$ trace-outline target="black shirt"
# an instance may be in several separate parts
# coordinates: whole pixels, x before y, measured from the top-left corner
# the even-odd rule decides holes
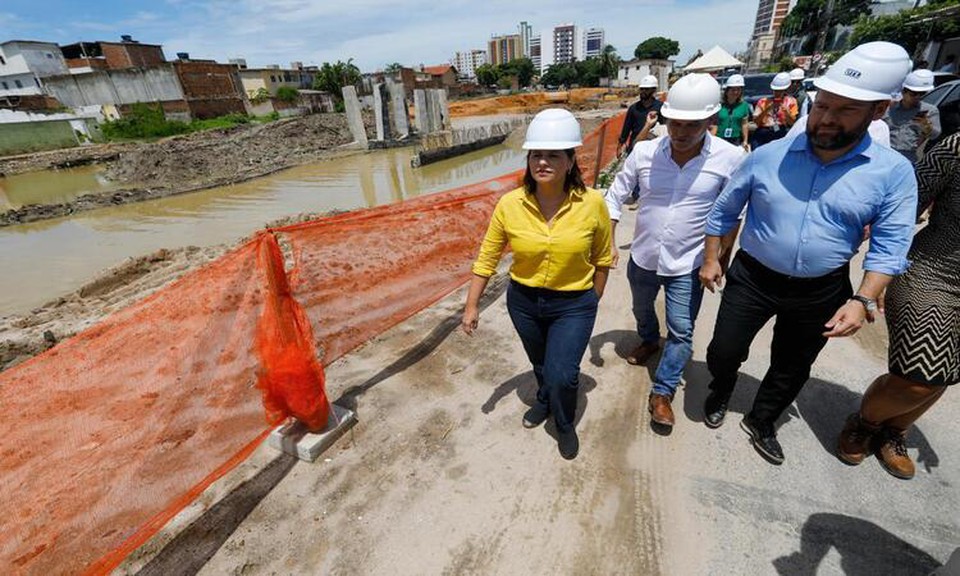
[[[635,102],[628,109],[619,140],[620,144],[628,143],[626,151],[629,154],[633,147],[636,139],[646,122],[646,117],[649,111],[656,110],[658,113],[658,122],[663,123],[663,118],[659,113],[662,106],[662,102],[654,97],[653,102],[649,108],[645,107],[640,101]]]

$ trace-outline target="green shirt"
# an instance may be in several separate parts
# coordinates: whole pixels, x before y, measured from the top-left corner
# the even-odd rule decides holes
[[[740,141],[742,138],[741,126],[744,119],[749,118],[751,111],[749,104],[742,101],[731,107],[728,103],[723,103],[718,113],[717,136],[729,140],[735,140]]]

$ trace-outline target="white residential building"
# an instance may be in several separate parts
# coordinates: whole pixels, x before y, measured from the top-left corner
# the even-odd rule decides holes
[[[599,56],[602,52],[605,45],[605,34],[603,28],[589,28],[583,32],[583,40],[582,53],[584,59]]]
[[[57,44],[48,42],[13,40],[0,43],[0,96],[30,95],[43,94],[42,79],[46,77],[69,74],[69,69]]]
[[[673,70],[674,64],[672,60],[647,59],[633,59],[633,60],[622,62],[619,66],[618,75],[614,86],[623,87],[631,87],[638,86],[642,78],[648,75],[652,75],[657,77],[659,85],[658,90],[666,90],[668,87],[668,79]]]
[[[487,53],[483,50],[475,49],[456,53],[451,63],[456,69],[460,78],[465,79],[476,79],[476,68],[487,63]]]
[[[540,35],[531,36],[529,47],[530,47],[530,52],[529,57],[533,63],[535,69],[539,73],[543,71],[542,62],[542,42],[541,44],[542,36]]]
[[[533,35],[533,30],[531,25],[525,21],[521,21],[518,28],[520,39],[522,57],[530,57],[531,53],[531,42]]]

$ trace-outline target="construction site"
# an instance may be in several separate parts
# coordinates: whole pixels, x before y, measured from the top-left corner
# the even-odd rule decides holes
[[[509,253],[486,289],[478,330],[470,337],[459,330],[472,262],[499,196],[519,185],[526,156],[520,145],[531,115],[556,105],[575,112],[585,137],[576,157],[590,187],[618,170],[618,137],[635,90],[577,89],[451,101],[438,119],[438,133],[505,125],[502,143],[415,168],[416,148],[396,141],[360,149],[356,125],[371,142],[390,140],[391,119],[368,112],[315,114],[143,142],[104,144],[0,158],[6,205],[0,208],[0,240],[11,275],[0,283],[0,402],[7,425],[0,451],[0,566],[4,574],[664,574],[931,574],[960,546],[960,452],[955,447],[957,397],[949,394],[911,431],[907,445],[919,464],[916,479],[898,483],[871,460],[853,469],[833,456],[835,438],[871,380],[886,370],[887,335],[882,321],[826,346],[804,391],[778,424],[789,459],[777,468],[755,456],[747,438],[732,424],[715,430],[704,427],[702,408],[710,377],[704,358],[721,297],[705,295],[690,363],[675,402],[681,419],[669,435],[651,425],[646,406],[654,369],[625,362],[638,340],[624,264],[613,269],[581,370],[577,422],[583,446],[572,462],[558,457],[555,427],[524,430],[520,418],[535,401],[537,384],[506,309]],[[746,413],[769,361],[770,324],[758,336],[729,410]],[[316,432],[331,424],[337,434],[305,456],[285,430],[296,421]],[[635,212],[625,212],[615,240],[623,263],[628,259]],[[16,187],[45,190],[40,197],[16,194]]]

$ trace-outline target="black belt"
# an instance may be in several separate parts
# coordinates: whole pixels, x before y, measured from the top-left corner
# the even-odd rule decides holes
[[[753,273],[778,281],[799,284],[825,284],[849,278],[849,262],[840,267],[821,276],[809,277],[802,277],[786,275],[776,271],[766,266],[741,248],[737,253],[736,258],[739,259],[744,266]]]

